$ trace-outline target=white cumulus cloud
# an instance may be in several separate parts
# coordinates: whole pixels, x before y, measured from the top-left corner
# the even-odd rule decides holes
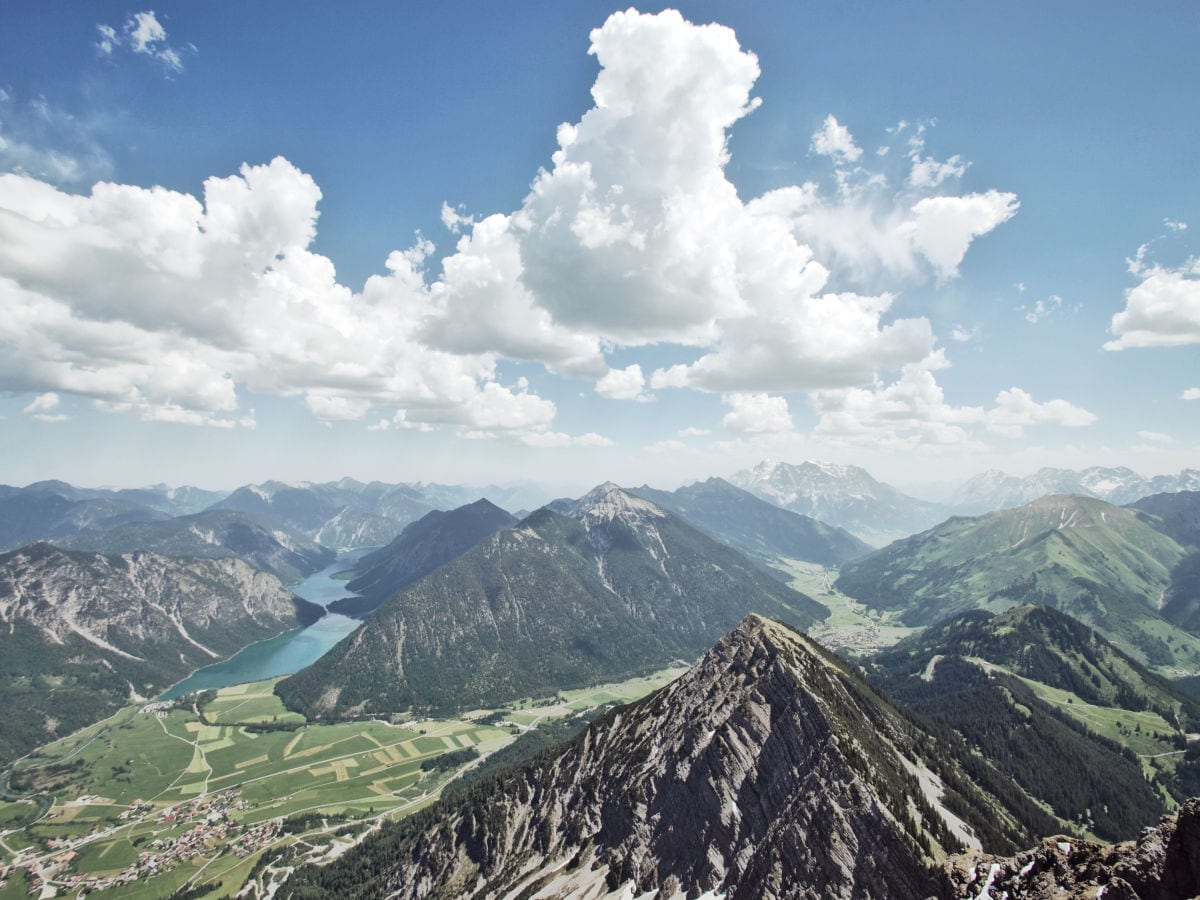
[[[49,392],[40,395],[23,408],[23,412],[41,421],[50,422],[60,422],[69,419],[67,415],[55,412],[59,408],[60,398],[58,394],[53,392]]]
[[[598,380],[595,386],[595,392],[608,399],[626,400],[644,399],[643,388],[646,382],[639,364],[632,364],[623,369],[613,369]]]
[[[831,113],[826,118],[821,129],[812,135],[812,151],[818,154],[831,157],[838,161],[855,162],[862,156],[862,149],[856,145],[848,128],[840,123]]]
[[[1186,400],[1200,400],[1200,387],[1192,387],[1184,390],[1181,395],[1181,399]]]
[[[426,269],[435,247],[423,238],[387,257],[386,271],[356,290],[337,282],[332,261],[312,251],[321,192],[312,179],[283,158],[205,181],[202,196],[101,181],[86,195],[68,194],[29,174],[0,176],[0,341],[14,351],[0,356],[0,390],[73,394],[142,418],[230,426],[254,422],[242,399],[248,392],[298,397],[320,421],[360,421],[374,428],[451,426],[467,437],[503,437],[533,446],[602,446],[607,438],[554,431],[555,405],[521,385],[501,385],[496,368],[501,359],[542,363],[551,373],[591,379],[602,396],[643,400],[647,389],[688,388],[723,394],[729,431],[774,432],[793,428],[784,392],[818,391],[823,424],[845,421],[856,403],[871,415],[888,391],[885,374],[900,372],[891,395],[941,389],[921,382],[937,342],[928,318],[894,314],[897,294],[914,284],[954,278],[972,243],[1015,215],[1017,196],[996,189],[962,195],[948,187],[968,164],[955,155],[940,163],[910,140],[912,171],[899,187],[866,168],[850,130],[831,114],[813,139],[813,150],[832,159],[832,176],[780,188],[744,203],[727,176],[730,129],[757,107],[758,61],[724,25],[694,25],[674,11],[650,15],[617,11],[590,38],[599,66],[590,109],[557,130],[557,148],[516,211],[475,216],[446,203],[441,218],[457,242],[436,271]],[[158,18],[148,11],[99,30],[101,53],[146,53],[177,72],[182,60]],[[663,342],[694,348],[692,361],[647,373],[637,364],[613,370],[604,354]],[[947,438],[963,414],[943,412],[935,440]]]
[[[1042,403],[1036,402],[1029,393],[1020,388],[1014,387],[997,394],[995,407],[987,412],[985,422],[988,430],[1006,437],[1021,437],[1026,427],[1037,425],[1054,425],[1068,427],[1081,427],[1090,425],[1097,421],[1097,416],[1060,398]]]
[[[408,422],[484,428],[545,428],[555,416],[554,404],[521,390],[502,386],[494,380],[494,354],[456,354],[427,346],[419,336],[432,304],[421,266],[433,247],[425,241],[387,258],[388,275],[371,277],[358,294],[335,281],[333,263],[307,248],[315,236],[319,190],[311,178],[280,157],[265,166],[243,166],[239,174],[205,181],[203,198],[156,188],[100,183],[87,195],[67,194],[29,176],[0,175],[0,301],[7,313],[0,321],[0,388],[13,391],[70,393],[93,399],[105,408],[150,420],[213,425],[249,424],[253,419],[240,407],[239,390],[303,397],[313,415],[326,422],[365,418],[372,409],[403,411]]]
[[[960,196],[941,196],[924,198],[913,206],[914,219],[906,226],[915,246],[934,267],[939,277],[943,279],[954,277],[971,243],[976,237],[986,234],[1015,215],[1020,205],[1015,194],[991,190],[986,192]]]
[[[732,408],[722,419],[722,426],[729,431],[741,433],[774,433],[790,431],[793,426],[786,398],[768,395],[764,393],[735,393],[722,396],[722,402]]]
[[[1112,317],[1110,329],[1115,339],[1104,344],[1105,350],[1121,350],[1135,348],[1180,346],[1200,343],[1200,258],[1194,258],[1175,268],[1145,264],[1146,247],[1142,246],[1130,264],[1130,271],[1141,279],[1139,283],[1125,292],[1126,307]]]
[[[904,366],[897,380],[889,384],[878,382],[873,387],[817,391],[811,397],[819,417],[816,433],[840,442],[896,448],[910,448],[918,446],[969,447],[982,445],[975,431],[979,428],[1004,437],[1020,437],[1026,427],[1035,425],[1086,426],[1097,420],[1092,413],[1060,399],[1039,403],[1025,390],[1015,387],[999,392],[990,410],[980,406],[955,406],[947,402],[934,372],[950,367],[943,350],[938,350],[922,361]]]
[[[693,26],[674,10],[652,15],[617,12],[590,36],[601,69],[592,89],[594,104],[578,121],[559,126],[557,150],[518,210],[468,223],[449,217],[464,232],[433,293],[440,310],[424,334],[432,345],[459,353],[495,352],[514,359],[540,361],[558,373],[607,378],[602,347],[674,343],[702,348],[695,362],[649,373],[650,388],[687,387],[722,393],[791,390],[870,383],[876,372],[925,358],[935,341],[926,318],[888,319],[895,292],[877,289],[880,281],[953,277],[971,242],[1014,215],[1016,196],[998,191],[964,195],[931,193],[944,179],[931,177],[898,193],[870,174],[827,190],[815,182],[781,188],[744,204],[726,174],[729,129],[758,106],[751,91],[759,73],[758,62],[723,25]],[[862,156],[847,128],[831,116],[814,138],[814,150],[844,162]],[[828,290],[831,282],[854,286],[854,290]]]

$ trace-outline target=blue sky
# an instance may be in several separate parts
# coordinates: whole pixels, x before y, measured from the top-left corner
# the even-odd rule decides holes
[[[687,3],[674,14],[595,3],[340,5],[156,3],[153,7],[15,1],[0,8],[0,345],[0,482],[56,477],[82,483],[188,482],[221,487],[273,477],[405,480],[671,483],[740,469],[765,457],[851,461],[903,486],[947,484],[993,466],[1022,474],[1043,465],[1124,464],[1151,475],[1200,462],[1200,178],[1194,110],[1200,19],[1193,4],[1046,4]]]

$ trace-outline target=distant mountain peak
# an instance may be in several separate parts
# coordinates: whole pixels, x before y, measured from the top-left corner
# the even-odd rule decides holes
[[[667,514],[655,504],[629,493],[613,482],[609,481],[594,488],[567,508],[566,514],[585,523],[598,522],[609,522],[615,519],[619,519],[629,522],[636,522],[651,518],[665,518]]]
[[[953,494],[949,504],[960,514],[976,514],[1021,506],[1046,494],[1082,494],[1098,498],[1117,505],[1126,505],[1156,493],[1184,491],[1200,487],[1200,473],[1186,468],[1176,475],[1159,475],[1148,478],[1125,466],[1092,466],[1081,470],[1050,467],[1044,467],[1025,477],[1019,477],[996,470],[990,470],[969,479]]]
[[[929,527],[944,519],[947,511],[944,507],[908,496],[891,486],[880,482],[864,469],[857,466],[826,461],[805,461],[797,465],[771,460],[765,460],[752,468],[735,473],[729,479],[733,484],[783,508],[845,529],[863,539],[878,545]]]

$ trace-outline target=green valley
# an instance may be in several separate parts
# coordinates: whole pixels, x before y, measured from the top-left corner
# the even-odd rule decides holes
[[[340,852],[386,817],[403,816],[430,803],[461,772],[545,722],[559,721],[610,703],[634,700],[672,680],[685,669],[677,667],[628,681],[520,701],[502,709],[475,711],[454,719],[312,724],[285,709],[273,692],[275,680],[233,686],[175,701],[126,707],[110,718],[44,747],[18,762],[9,775],[9,788],[32,797],[30,801],[0,803],[0,866],[13,868],[0,897],[24,897],[33,875],[62,889],[112,888],[114,897],[166,898],[186,886],[211,885],[211,897],[231,896],[247,881],[265,850],[299,843],[311,860]],[[430,764],[444,756],[455,763],[449,767]]]

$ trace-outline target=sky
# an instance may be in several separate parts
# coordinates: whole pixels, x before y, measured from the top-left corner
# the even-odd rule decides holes
[[[1200,464],[1200,125],[1193,111],[1200,74],[1200,12],[1194,3],[1024,3],[700,2],[635,9],[597,2],[384,4],[13,2],[0,9],[0,483],[59,478],[85,485],[196,484],[220,489],[273,478],[588,485],[604,480],[669,487],[772,459],[852,462],[899,486],[933,497],[989,467],[1024,475],[1042,466],[1125,465],[1150,476]]]

